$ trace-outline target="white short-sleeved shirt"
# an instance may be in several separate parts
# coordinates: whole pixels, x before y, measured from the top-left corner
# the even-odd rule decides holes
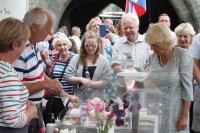
[[[113,60],[113,61],[119,59],[125,59],[122,57],[129,56],[131,56],[127,58],[131,59],[130,58],[134,60],[134,67],[140,68],[142,71],[145,68],[148,62],[149,56],[152,52],[150,46],[146,43],[144,41],[144,36],[139,34],[138,37],[138,39],[133,43],[128,41],[125,35],[124,37],[118,39],[114,45]]]
[[[192,57],[193,59],[197,59],[200,60],[200,34],[197,34],[193,39],[191,47],[191,51]],[[194,89],[196,93],[197,91],[200,95],[200,86],[195,80],[194,85]]]

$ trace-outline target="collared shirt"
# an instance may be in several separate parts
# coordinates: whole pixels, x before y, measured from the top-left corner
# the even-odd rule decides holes
[[[128,41],[126,36],[119,38],[118,41],[115,42],[114,46],[113,59],[113,63],[115,60],[122,59],[133,59],[134,61],[134,67],[136,67],[142,70],[147,66],[149,58],[150,53],[152,52],[149,45],[148,44],[144,42],[144,36],[139,34],[137,40],[133,43]]]
[[[197,59],[200,60],[200,34],[197,34],[193,39],[191,47],[191,51],[193,59]],[[199,84],[195,79],[194,84],[194,91],[199,94],[200,94],[200,85]]]
[[[23,82],[25,85],[30,83],[34,83],[39,81],[43,81],[44,80],[44,76],[45,74],[43,70],[44,70],[43,66],[43,62],[41,58],[39,49],[35,46],[33,44],[29,44],[31,45],[28,45],[20,56],[12,65],[14,67],[18,74],[20,78]],[[39,92],[30,96],[29,98],[42,98],[44,95],[44,90],[43,90]],[[36,103],[35,101],[34,103]]]
[[[81,46],[81,41],[79,37],[74,35],[70,37],[75,41],[75,42],[78,49],[79,51]]]

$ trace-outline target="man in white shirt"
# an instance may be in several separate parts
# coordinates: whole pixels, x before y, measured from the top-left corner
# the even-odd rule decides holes
[[[195,80],[193,84],[194,91],[193,95],[194,94],[193,111],[192,129],[193,130],[196,132],[194,133],[200,133],[200,112],[199,114],[200,110],[200,33],[198,34],[194,37],[192,42],[191,51],[193,59],[193,72],[194,78]]]
[[[72,34],[71,38],[73,39],[76,44],[77,49],[80,50],[81,44],[80,35],[81,37],[81,31],[79,27],[75,26],[73,27],[72,28]]]
[[[133,14],[126,14],[122,17],[121,21],[124,29],[125,36],[119,39],[115,42],[114,46],[113,59],[113,63],[118,59],[133,59],[134,61],[134,67],[139,69],[142,71],[144,70],[147,65],[149,56],[151,52],[150,46],[144,42],[144,38],[142,34],[141,36],[138,31],[139,31],[139,21],[138,16],[137,16]]]
[[[53,31],[54,16],[47,10],[43,8],[37,7],[32,9],[25,14],[24,20],[25,24],[29,27],[31,32],[31,36],[29,40],[30,44],[26,46],[25,50],[23,52],[17,60],[12,64],[15,69],[20,77],[20,78],[27,87],[30,95],[29,100],[33,102],[38,108],[38,115],[42,110],[41,105],[42,99],[44,95],[44,90],[46,90],[54,93],[55,94],[59,95],[62,89],[62,85],[60,83],[57,79],[51,79],[49,78],[45,75],[39,49],[36,44],[39,42],[44,41],[47,35],[51,35]],[[39,132],[39,131],[41,127],[37,125],[42,122],[42,117],[40,114],[37,119],[33,119],[29,125],[29,133],[34,133]]]
[[[151,52],[150,46],[146,43],[145,44],[143,35],[139,35],[139,21],[138,17],[134,14],[125,14],[122,18],[121,20],[123,29],[125,34],[125,36],[120,38],[115,42],[114,47],[113,55],[112,60],[113,58],[112,66],[114,70],[115,68],[119,66],[115,64],[119,64],[123,66],[130,67],[129,70],[133,68],[134,70],[134,68],[138,71],[144,71],[148,63],[149,57],[149,56]],[[116,89],[118,94],[122,94],[126,92],[125,91],[127,89],[136,89],[139,88],[143,86],[143,84],[136,82],[133,80],[121,77],[118,78],[120,86],[120,87]],[[136,133],[138,128],[138,123],[139,113],[134,113],[133,118],[133,123],[134,123],[132,128]],[[124,90],[122,91],[118,91],[125,87],[126,89]],[[130,62],[130,60],[133,60],[133,63]]]

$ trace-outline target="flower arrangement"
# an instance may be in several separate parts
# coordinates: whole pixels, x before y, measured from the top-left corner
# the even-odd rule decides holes
[[[128,94],[124,95],[122,99],[119,97],[118,97],[113,101],[114,100],[109,100],[109,103],[107,107],[112,108],[107,110],[112,110],[112,111],[115,115],[116,116],[115,119],[115,125],[119,127],[119,126],[123,126],[125,124],[124,121],[127,112],[134,113],[140,112],[139,111],[141,107],[140,102],[139,104],[139,99],[137,94],[133,95],[134,94],[129,95],[131,94]],[[131,100],[131,102],[128,101]]]
[[[108,133],[108,131],[113,125],[114,112],[106,112],[105,109],[105,103],[100,99],[96,97],[97,98],[95,98],[88,100],[85,110],[88,116],[88,119],[92,121],[95,121],[96,123],[97,128],[98,132],[99,133]]]

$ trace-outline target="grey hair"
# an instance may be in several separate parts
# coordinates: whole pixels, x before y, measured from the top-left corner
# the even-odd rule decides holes
[[[136,24],[138,27],[139,25],[139,19],[137,15],[136,14],[126,13],[128,14],[124,14],[122,17],[121,22],[124,23],[122,22],[128,18],[132,19]]]
[[[52,44],[54,47],[55,48],[58,42],[63,42],[67,43],[68,50],[71,48],[72,44],[68,37],[67,37],[65,33],[59,32],[58,32],[53,35],[53,39]]]
[[[193,27],[190,23],[182,23],[176,27],[175,30],[174,30],[176,34],[181,31],[183,30],[187,32],[191,37],[192,39],[195,35],[195,31]]]
[[[23,21],[24,19],[25,24],[29,27],[31,27],[33,23],[34,24],[40,25],[40,28],[42,28],[48,23],[49,19],[54,20],[55,18],[55,17],[52,12],[51,12],[48,10],[41,7],[38,7],[34,8],[28,11],[25,15]]]
[[[72,28],[72,33],[74,33],[78,31],[79,29],[80,31],[80,28],[76,26],[75,26],[73,27]]]

